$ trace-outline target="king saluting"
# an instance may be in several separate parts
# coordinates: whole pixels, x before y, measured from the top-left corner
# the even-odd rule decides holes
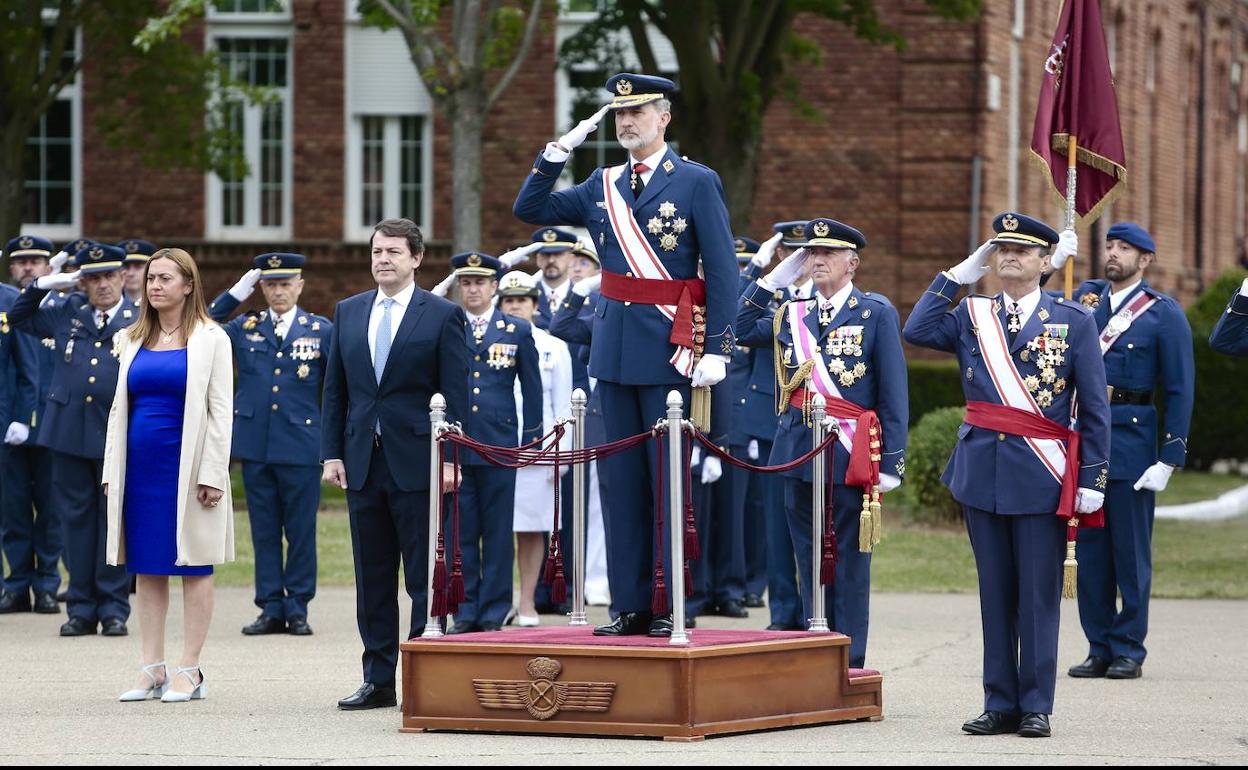
[[[601,300],[596,307],[589,370],[601,390],[607,442],[646,431],[666,413],[666,394],[679,389],[689,404],[689,387],[711,386],[723,380],[734,343],[732,328],[738,280],[734,243],[720,179],[712,169],[680,157],[667,146],[664,133],[671,119],[669,96],[677,87],[666,78],[620,73],[606,82],[613,99],[594,115],[542,150],[515,201],[514,214],[529,224],[584,226],[594,240],[602,264]],[[603,474],[626,481],[612,500],[607,529],[609,580],[617,621],[596,629],[595,634],[670,636],[672,625],[668,610],[652,600],[651,569],[656,553],[653,501],[654,444],[603,460]],[[630,156],[626,164],[594,170],[588,179],[569,189],[552,191],[570,153],[594,130],[607,111],[614,111],[617,137]],[[665,575],[682,565],[667,565]]]

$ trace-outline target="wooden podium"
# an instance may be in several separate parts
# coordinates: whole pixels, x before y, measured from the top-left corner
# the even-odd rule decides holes
[[[452,730],[512,733],[661,737],[670,740],[700,740],[709,735],[882,718],[882,677],[877,671],[848,669],[849,637],[833,633],[695,630],[690,645],[672,647],[665,639],[593,637],[591,626],[509,630],[404,642],[402,648],[403,731]]]

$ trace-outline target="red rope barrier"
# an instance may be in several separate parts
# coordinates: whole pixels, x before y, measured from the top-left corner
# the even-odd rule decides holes
[[[719,447],[714,441],[699,431],[693,431],[693,436],[712,454],[734,467],[760,473],[780,473],[795,469],[810,461],[820,452],[828,448],[836,441],[837,437],[835,433],[830,433],[821,444],[805,454],[787,463],[778,465],[764,466],[755,465],[735,457]]]

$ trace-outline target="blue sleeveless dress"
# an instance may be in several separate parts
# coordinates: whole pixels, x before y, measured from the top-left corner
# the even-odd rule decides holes
[[[153,351],[141,347],[128,372],[129,416],[126,477],[123,504],[127,571],[132,574],[199,576],[212,574],[213,566],[177,567],[176,528],[179,469],[187,373],[186,350]]]

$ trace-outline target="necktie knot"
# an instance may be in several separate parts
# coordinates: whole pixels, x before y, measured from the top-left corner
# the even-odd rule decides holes
[[[646,173],[650,170],[648,166],[644,163],[636,163],[633,167],[633,172],[639,175]]]

